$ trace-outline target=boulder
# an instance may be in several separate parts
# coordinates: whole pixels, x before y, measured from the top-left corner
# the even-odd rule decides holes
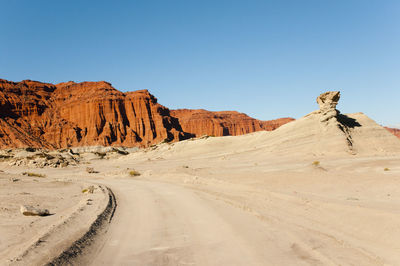
[[[20,211],[23,215],[28,216],[46,216],[50,215],[50,213],[48,209],[42,209],[36,208],[32,206],[25,205],[21,205],[20,207]]]

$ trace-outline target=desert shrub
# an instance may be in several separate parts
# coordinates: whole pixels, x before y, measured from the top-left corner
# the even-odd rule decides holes
[[[130,176],[140,176],[140,173],[138,171],[134,170],[130,170],[129,173]]]
[[[320,165],[320,161],[315,161],[311,164],[314,166],[319,166]]]
[[[384,171],[389,171],[391,169],[387,168],[384,168]]]
[[[24,172],[23,175],[26,175],[30,177],[37,177],[42,178],[46,177],[46,175],[37,173],[29,172]]]
[[[95,188],[94,186],[89,186],[89,187],[82,190],[82,193],[88,193],[92,194],[94,192]]]

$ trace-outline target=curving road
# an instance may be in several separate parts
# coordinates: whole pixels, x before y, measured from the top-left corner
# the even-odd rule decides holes
[[[276,263],[289,265],[296,256],[284,253],[286,247],[280,246],[278,241],[279,235],[276,231],[272,233],[265,223],[245,211],[233,207],[214,197],[182,187],[169,184],[136,180],[114,180],[106,183],[114,192],[117,198],[118,207],[114,217],[101,248],[94,254],[89,255],[92,265],[235,265],[268,265]],[[309,264],[300,259],[296,265]]]

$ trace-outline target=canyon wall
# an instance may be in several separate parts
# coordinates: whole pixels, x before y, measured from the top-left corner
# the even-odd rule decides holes
[[[191,134],[183,132],[177,119],[169,115],[169,109],[157,103],[157,99],[146,90],[123,93],[115,89],[108,82],[84,82],[80,83],[68,82],[55,85],[27,80],[18,83],[0,80],[0,147],[27,147],[62,148],[74,146],[112,145],[119,146],[146,146],[163,141],[176,141],[191,138]]]
[[[241,135],[263,130],[267,130],[270,131],[275,129],[284,124],[294,120],[293,118],[283,118],[267,121],[263,121],[252,118],[245,114],[234,111],[226,111],[214,112],[201,109],[197,110],[187,109],[180,109],[176,110],[171,110],[171,115],[178,118],[183,131],[192,133],[197,137],[204,135],[217,136]]]
[[[232,111],[220,112],[212,112],[204,110],[171,110],[157,103],[157,99],[146,90],[142,90],[124,93],[117,90],[108,83],[103,81],[78,83],[72,82],[61,83],[56,85],[28,80],[13,82],[0,79],[0,148],[35,147],[54,149],[78,146],[110,145],[131,147],[133,146],[144,147],[164,141],[172,142],[204,135],[223,136],[244,134],[262,130],[272,130],[294,119],[288,118],[266,121],[259,121],[244,114]]]
[[[240,135],[262,130],[273,130],[293,120],[292,118],[283,118],[267,121],[261,121],[250,117],[245,114],[233,111],[214,112],[201,109],[197,110],[185,109],[171,110],[157,103],[157,99],[146,90],[142,90],[124,93],[117,90],[108,83],[103,81],[78,83],[72,82],[53,84],[27,80],[16,82],[0,79],[0,148],[39,147],[53,149],[81,146],[108,145],[134,147],[146,147],[163,141],[172,142],[205,135],[214,136]],[[386,128],[391,132],[400,138],[400,129]]]

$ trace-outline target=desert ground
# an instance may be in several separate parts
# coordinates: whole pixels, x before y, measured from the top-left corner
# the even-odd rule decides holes
[[[5,160],[1,164],[0,263],[5,265],[40,264],[50,262],[83,235],[107,206],[107,187],[115,194],[116,204],[112,215],[97,232],[85,236],[87,242],[79,251],[58,260],[58,264],[95,265],[400,265],[400,141],[362,113],[347,115],[336,114],[326,119],[327,113],[317,111],[270,132],[263,131],[236,137],[205,137],[174,143],[164,143],[145,149],[132,149],[128,153],[108,152],[94,152],[95,148],[76,150],[73,154],[79,154],[79,163],[62,167],[36,167],[31,164]],[[23,216],[19,211],[19,205],[28,203],[48,208],[53,215],[45,217]],[[93,194],[83,190],[91,185],[96,187]],[[46,175],[42,177],[28,176],[24,172]]]

